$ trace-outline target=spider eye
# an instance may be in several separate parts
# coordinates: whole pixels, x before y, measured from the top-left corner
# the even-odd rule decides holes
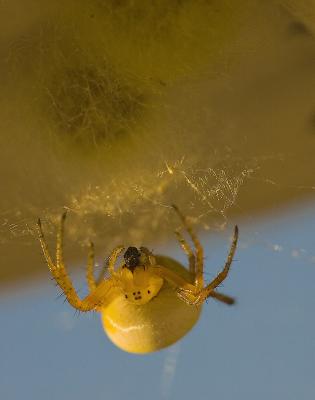
[[[124,254],[125,263],[128,268],[132,271],[133,271],[135,267],[139,265],[139,259],[141,255],[141,254],[137,248],[135,247],[128,247],[128,248]]]

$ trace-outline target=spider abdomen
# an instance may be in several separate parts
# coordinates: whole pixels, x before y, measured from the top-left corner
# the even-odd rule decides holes
[[[166,281],[157,296],[147,303],[142,305],[138,305],[128,302],[123,295],[117,297],[105,308],[101,310],[102,320],[105,331],[112,342],[125,351],[132,353],[147,353],[159,350],[168,346],[176,342],[187,333],[188,333],[198,320],[201,310],[201,306],[191,306],[184,302],[178,297],[176,292]],[[187,276],[188,271],[177,262],[167,257],[157,257],[158,261],[169,268]]]

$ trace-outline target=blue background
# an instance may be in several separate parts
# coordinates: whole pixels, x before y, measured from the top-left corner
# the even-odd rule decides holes
[[[60,300],[56,300],[57,290],[50,281],[48,273],[45,279],[25,288],[17,287],[0,295],[0,398],[4,400],[31,399],[78,399],[139,399],[216,399],[225,400],[315,399],[315,205],[307,203],[292,207],[281,213],[255,219],[238,220],[240,231],[240,241],[230,275],[220,290],[237,297],[238,303],[230,307],[211,301],[205,305],[201,319],[192,332],[175,346],[160,352],[143,356],[131,355],[123,352],[110,343],[103,331],[97,313],[76,315],[69,305]],[[224,232],[202,236],[206,257],[206,277],[209,281],[222,267],[228,250],[234,221],[230,224]],[[156,252],[170,254],[185,263],[185,257],[173,242],[171,247],[155,248]]]

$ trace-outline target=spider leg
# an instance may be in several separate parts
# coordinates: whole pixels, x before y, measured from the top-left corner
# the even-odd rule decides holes
[[[199,291],[194,292],[196,293],[187,292],[188,295],[187,300],[190,301],[192,294],[196,297],[195,298],[192,304],[200,304],[204,302],[208,297],[213,297],[224,302],[228,302],[229,299],[224,295],[218,293],[213,290],[220,285],[226,278],[229,272],[230,268],[235,252],[237,246],[238,236],[238,228],[239,227],[235,226],[233,240],[231,246],[225,265],[223,269],[216,277],[216,278],[205,287]],[[185,298],[185,290],[184,289],[181,293],[182,297]]]
[[[200,289],[202,288],[204,283],[203,274],[203,258],[204,260],[203,248],[192,228],[187,221],[187,219],[181,212],[176,205],[172,205],[173,208],[176,212],[181,220],[191,239],[195,247],[196,252],[195,275],[195,282],[196,286]]]
[[[153,267],[156,274],[168,282],[177,292],[178,297],[185,302],[190,305],[199,305],[203,302],[196,302],[196,299],[199,294],[199,292],[194,284],[192,284],[187,281],[178,274],[163,266],[155,265]]]
[[[44,256],[45,259],[51,272],[56,268],[51,258],[46,241],[42,230],[41,221],[39,218],[37,222],[37,227],[38,235],[41,246]]]
[[[120,254],[123,250],[124,248],[121,246],[117,246],[119,247],[115,248],[111,255],[106,259],[98,276],[96,280],[94,280],[97,287],[102,281],[103,281],[106,273],[106,271],[110,271],[111,276],[114,272],[115,274],[115,269],[114,267],[117,259]],[[111,266],[110,268],[110,264],[111,262]],[[122,267],[123,263],[121,266]]]
[[[106,272],[107,270],[108,272],[108,260],[106,259],[98,276],[96,280],[96,285],[100,284],[104,279]]]
[[[142,252],[148,257],[149,263],[151,266],[156,264],[156,261],[154,256],[152,252],[147,248],[142,246],[141,248],[140,246],[140,251]]]
[[[235,303],[235,299],[229,296],[219,292],[213,290],[209,295],[209,297],[213,297],[215,299],[224,303],[228,305],[231,305]]]
[[[96,289],[97,284],[94,277],[95,256],[94,253],[94,245],[91,241],[89,244],[88,258],[87,261],[86,278],[89,290],[89,292],[91,292]]]
[[[176,235],[181,247],[187,256],[188,257],[189,265],[189,270],[193,277],[195,277],[195,256],[191,248],[184,238],[180,232],[179,230],[175,231],[175,235]]]
[[[114,267],[118,256],[123,250],[123,246],[118,246],[114,249],[109,258],[108,263],[105,264],[101,271],[96,281],[94,274],[95,259],[94,250],[94,245],[91,241],[89,244],[88,260],[87,265],[86,277],[90,293],[91,292],[96,289],[97,286],[101,283],[104,278],[105,273],[108,268],[113,275],[114,271]]]
[[[157,265],[153,266],[155,273],[170,283],[174,287],[176,288],[179,297],[188,304],[195,305],[201,305],[209,296],[227,304],[234,304],[234,299],[214,290],[227,276],[236,250],[238,237],[238,227],[235,226],[233,241],[223,270],[218,274],[216,278],[205,287],[200,289],[197,284],[193,285],[174,272],[165,267]]]
[[[154,271],[156,274],[164,279],[172,286],[180,292],[183,291],[187,291],[187,293],[194,293],[196,290],[195,286],[179,275],[168,268],[165,267],[160,265],[154,265],[153,267]]]
[[[223,269],[212,282],[209,283],[202,291],[202,298],[206,299],[206,298],[210,296],[211,292],[219,285],[225,280],[229,272],[233,259],[236,250],[238,238],[238,226],[236,225],[234,229],[234,234],[232,242],[228,256],[225,265]]]
[[[64,230],[64,226],[67,214],[67,212],[64,212],[61,217],[58,231],[57,232],[56,252],[56,260],[57,266],[62,266],[64,265],[63,254],[63,246]]]
[[[107,280],[105,284],[100,285],[91,293],[83,299],[79,298],[74,288],[70,278],[66,270],[63,260],[63,241],[64,225],[66,214],[63,214],[61,218],[57,238],[56,265],[53,262],[49,252],[47,243],[44,236],[40,219],[38,221],[37,226],[40,242],[43,252],[45,258],[53,277],[71,305],[78,310],[84,312],[94,310],[103,305],[107,298],[110,290],[117,285],[114,280]]]
[[[115,270],[114,267],[117,259],[121,253],[124,249],[124,247],[122,246],[117,246],[112,252],[108,260],[108,269],[111,276],[112,276],[115,274]]]

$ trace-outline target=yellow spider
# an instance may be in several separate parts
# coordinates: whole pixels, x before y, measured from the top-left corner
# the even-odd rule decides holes
[[[74,308],[83,312],[92,311],[100,311],[104,328],[111,341],[125,351],[133,353],[147,353],[159,350],[173,344],[186,334],[196,324],[201,311],[202,305],[209,296],[226,304],[234,304],[234,299],[215,290],[227,276],[235,253],[238,237],[238,227],[235,226],[233,241],[223,270],[206,286],[204,285],[203,270],[203,249],[198,239],[186,219],[176,206],[172,206],[180,218],[194,245],[194,251],[179,231],[175,232],[182,248],[188,257],[189,265],[189,270],[170,257],[153,255],[146,247],[128,247],[123,256],[123,261],[115,268],[116,261],[124,250],[124,246],[119,246],[114,249],[109,257],[108,266],[109,278],[104,278],[104,270],[100,279],[96,281],[93,274],[94,264],[94,246],[90,243],[86,276],[89,290],[89,294],[83,299],[79,298],[67,273],[63,258],[63,247],[64,225],[66,213],[62,215],[57,236],[56,263],[54,263],[49,253],[42,229],[40,219],[38,225],[39,238],[44,255],[52,275],[69,302]]]

